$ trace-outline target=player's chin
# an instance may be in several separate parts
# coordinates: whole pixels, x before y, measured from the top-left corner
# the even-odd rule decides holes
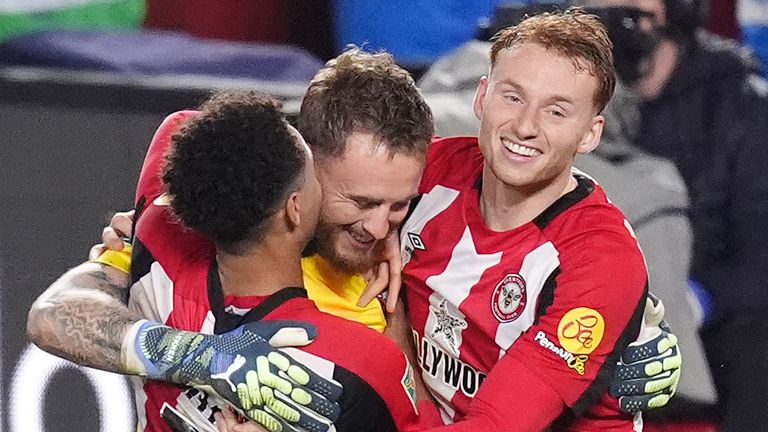
[[[533,165],[532,166],[521,169],[517,167],[510,169],[501,169],[497,171],[496,176],[503,184],[524,190],[530,190],[535,191],[546,185],[552,180],[551,177],[546,176],[539,168]]]
[[[353,246],[347,242],[343,241],[334,242],[333,259],[334,264],[344,270],[350,273],[364,273],[378,263],[379,259],[376,252],[378,248],[374,246],[370,248],[361,250],[361,249]]]

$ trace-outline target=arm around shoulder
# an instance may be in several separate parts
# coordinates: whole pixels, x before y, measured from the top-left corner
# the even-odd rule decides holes
[[[129,274],[104,264],[86,262],[70,270],[53,283],[32,305],[28,315],[26,334],[29,340],[45,351],[84,366],[93,367],[113,372],[122,372],[121,350],[126,332],[141,317],[130,311],[126,305],[129,287]]]

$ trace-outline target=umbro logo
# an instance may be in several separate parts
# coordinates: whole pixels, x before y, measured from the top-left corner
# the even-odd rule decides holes
[[[411,244],[415,250],[422,250],[422,251],[426,250],[426,247],[420,236],[417,234],[412,232],[408,232],[407,234],[408,238],[409,239]]]

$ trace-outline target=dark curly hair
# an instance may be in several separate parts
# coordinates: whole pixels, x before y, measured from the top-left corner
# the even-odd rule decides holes
[[[409,73],[397,65],[389,53],[369,53],[353,47],[331,60],[314,77],[305,93],[297,123],[298,129],[318,157],[337,157],[345,152],[347,136],[356,131],[371,132],[393,153],[424,154],[435,130],[431,111],[421,95]]]
[[[191,119],[172,137],[173,149],[167,156],[162,178],[171,199],[171,207],[182,223],[207,235],[217,246],[230,253],[240,254],[245,241],[255,241],[261,238],[266,222],[291,192],[298,188],[303,180],[305,154],[297,144],[280,109],[280,104],[273,99],[255,92],[241,92],[218,93],[201,106],[199,115]]]

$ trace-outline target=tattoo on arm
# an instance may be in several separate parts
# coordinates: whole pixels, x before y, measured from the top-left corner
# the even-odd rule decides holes
[[[28,337],[43,350],[82,365],[94,367],[114,372],[121,372],[121,349],[124,335],[128,328],[141,317],[128,309],[127,304],[129,278],[127,274],[110,267],[94,263],[85,263],[69,271],[44,292],[30,310],[27,327]]]

